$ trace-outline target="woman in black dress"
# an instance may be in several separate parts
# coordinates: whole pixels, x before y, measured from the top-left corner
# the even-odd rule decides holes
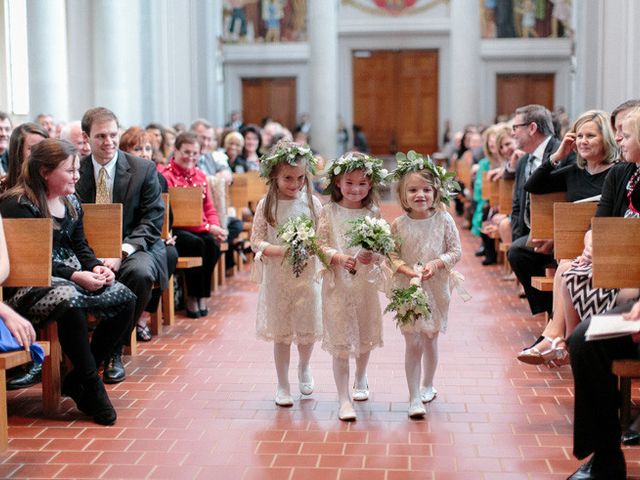
[[[98,367],[112,350],[125,331],[129,331],[132,322],[136,296],[126,287],[114,279],[114,273],[97,260],[84,235],[81,206],[74,193],[79,174],[79,160],[75,146],[65,141],[47,139],[32,148],[30,157],[24,165],[17,184],[0,198],[0,213],[6,218],[53,218],[53,232],[52,283],[50,287],[26,287],[7,290],[7,303],[19,313],[27,318],[37,327],[56,320],[61,347],[73,365],[73,370],[64,378],[63,394],[71,397],[82,412],[93,417],[96,423],[107,425],[113,424],[117,417],[98,372]],[[92,313],[100,320],[89,342],[86,312]]]

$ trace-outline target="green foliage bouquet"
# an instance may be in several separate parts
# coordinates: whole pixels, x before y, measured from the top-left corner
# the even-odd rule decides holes
[[[352,227],[346,232],[347,244],[348,247],[360,247],[388,257],[390,253],[396,249],[397,242],[391,233],[390,225],[383,219],[374,218],[367,216],[348,222]]]
[[[418,282],[412,282],[410,286],[406,288],[398,288],[393,290],[391,295],[390,302],[385,309],[384,313],[395,312],[396,327],[400,327],[412,324],[422,316],[426,321],[431,317],[431,311],[428,302],[427,295]]]
[[[286,252],[283,261],[286,259],[291,266],[296,277],[301,275],[311,256],[316,255],[325,266],[329,268],[327,260],[318,243],[318,238],[314,229],[314,222],[308,215],[301,215],[300,216],[291,218],[282,225],[278,227],[277,236],[286,244]]]

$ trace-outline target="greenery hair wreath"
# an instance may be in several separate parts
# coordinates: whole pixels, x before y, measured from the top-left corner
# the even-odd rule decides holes
[[[439,190],[441,194],[440,196],[441,200],[445,205],[450,206],[450,197],[461,190],[459,183],[454,179],[456,174],[452,172],[448,172],[445,168],[434,164],[431,158],[411,150],[406,154],[400,152],[396,153],[396,158],[397,166],[389,176],[395,180],[399,180],[405,175],[423,170],[429,171],[436,179],[436,183],[435,188]]]
[[[307,162],[308,168],[312,175],[315,175],[317,170],[317,160],[308,145],[302,145],[286,140],[281,140],[266,154],[261,157],[259,164],[259,175],[264,178],[269,178],[274,167],[278,164],[284,162],[292,166],[297,166],[300,158]]]
[[[360,152],[349,152],[330,162],[326,168],[324,174],[326,187],[323,193],[330,194],[332,186],[335,182],[337,176],[357,170],[362,170],[366,176],[370,179],[372,187],[375,187],[384,184],[388,174],[387,170],[383,168],[383,160]]]

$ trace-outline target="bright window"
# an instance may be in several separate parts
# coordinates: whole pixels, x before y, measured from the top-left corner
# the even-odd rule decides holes
[[[28,63],[27,32],[26,0],[4,0],[5,22],[4,26],[6,46],[8,108],[13,115],[27,115],[29,111],[29,86]]]

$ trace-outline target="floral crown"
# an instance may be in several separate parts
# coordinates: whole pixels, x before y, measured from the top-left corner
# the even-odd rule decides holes
[[[302,145],[289,141],[281,140],[271,149],[269,153],[262,156],[259,163],[259,175],[264,178],[269,178],[274,167],[281,162],[285,162],[292,166],[297,166],[300,157],[307,162],[308,168],[311,174],[315,175],[317,167],[317,160],[308,145]]]
[[[412,150],[405,154],[401,152],[396,153],[397,166],[390,175],[394,180],[399,180],[407,174],[426,170],[430,172],[436,179],[434,187],[439,191],[441,200],[445,205],[449,206],[451,195],[461,190],[459,183],[454,180],[456,174],[448,171],[444,168],[434,164],[429,156],[424,156]]]
[[[334,183],[337,176],[357,170],[362,170],[366,176],[370,179],[372,187],[378,186],[383,184],[388,174],[387,170],[383,168],[383,160],[360,152],[349,152],[330,162],[324,173],[326,186],[324,194],[330,194],[331,187]]]

